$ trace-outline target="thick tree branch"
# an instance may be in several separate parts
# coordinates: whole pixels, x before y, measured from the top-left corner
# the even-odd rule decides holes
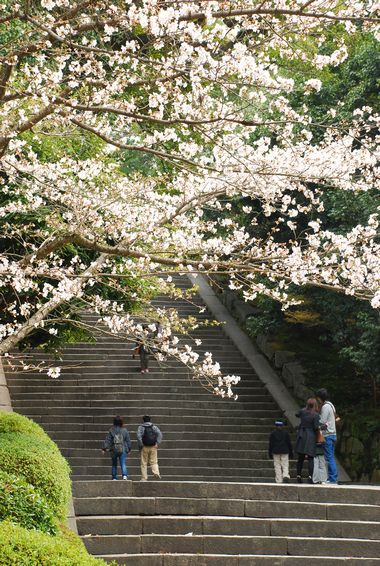
[[[161,158],[165,160],[182,162],[192,167],[198,166],[193,162],[179,155],[171,154],[143,146],[131,145],[116,141],[103,134],[94,128],[85,124],[82,122],[74,118],[69,118],[71,122],[81,128],[94,134],[107,143],[119,148],[122,149],[134,151],[151,154]],[[206,169],[213,170],[211,167]]]
[[[297,10],[283,9],[273,9],[261,7],[262,8],[252,9],[249,8],[243,9],[218,10],[211,13],[212,17],[217,18],[232,18],[241,16],[270,15],[275,17],[286,16],[296,16],[304,18],[320,19],[324,19],[336,21],[367,21],[376,23],[380,22],[380,18],[376,18],[359,16],[344,16],[334,15],[330,13],[316,12],[305,12],[303,8]],[[206,18],[206,14],[201,12],[191,12],[188,14],[180,17],[178,21],[204,21]]]
[[[12,74],[13,66],[6,63],[4,63],[1,68],[0,73],[0,101],[4,100],[6,89],[7,84]]]

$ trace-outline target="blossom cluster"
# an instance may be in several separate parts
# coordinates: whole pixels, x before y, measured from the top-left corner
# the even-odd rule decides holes
[[[304,110],[294,110],[289,97],[295,87],[294,81],[283,73],[278,59],[295,59],[317,69],[343,64],[349,52],[341,36],[331,48],[332,26],[343,22],[348,37],[360,28],[376,35],[378,3],[370,1],[315,0],[306,9],[302,0],[235,1],[194,1],[175,3],[168,0],[116,1],[95,0],[74,5],[68,0],[44,0],[30,12],[21,3],[5,2],[0,17],[0,35],[11,22],[13,32],[0,54],[0,220],[5,244],[0,254],[0,290],[4,299],[4,319],[0,325],[0,354],[7,353],[37,328],[56,334],[55,322],[62,304],[95,309],[112,333],[137,335],[141,331],[117,304],[107,303],[95,289],[106,281],[122,298],[124,278],[154,277],[157,286],[175,294],[171,283],[162,281],[174,272],[228,273],[231,287],[241,289],[247,301],[262,292],[290,305],[289,285],[318,285],[370,301],[374,308],[380,307],[379,214],[370,213],[366,222],[343,234],[324,229],[318,215],[323,211],[322,189],[347,191],[353,194],[379,189],[378,115],[368,106],[356,110],[349,125],[322,124],[324,135],[314,141],[312,120],[307,105],[312,94],[324,89],[320,76],[306,76],[303,82]],[[201,361],[195,351],[166,340],[167,352],[192,368],[194,375],[218,394],[231,396],[236,377],[222,378],[220,368],[207,356]],[[273,232],[259,239],[250,228],[258,223],[249,204],[243,207],[244,221],[231,214],[232,203],[242,199],[260,203],[265,216],[278,215],[278,224],[286,225],[295,237],[280,243]],[[182,323],[166,311],[161,317],[168,321],[167,329]],[[302,222],[311,211],[314,217],[305,231]],[[320,53],[305,46],[318,43]]]

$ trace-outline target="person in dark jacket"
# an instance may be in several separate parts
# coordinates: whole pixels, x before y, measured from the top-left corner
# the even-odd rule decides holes
[[[123,480],[127,480],[128,476],[127,463],[126,465],[127,456],[131,451],[131,444],[129,432],[123,425],[123,419],[119,416],[115,416],[113,420],[113,425],[108,432],[103,444],[103,452],[109,451],[111,455],[112,465],[112,479],[117,481],[117,464],[119,460]]]
[[[300,418],[300,423],[297,436],[295,449],[298,455],[297,468],[297,479],[298,483],[302,483],[302,470],[305,459],[308,461],[308,479],[309,483],[313,483],[312,476],[313,478],[314,458],[316,451],[316,434],[319,427],[319,421],[318,404],[315,398],[309,398],[306,404],[306,407],[301,410],[295,415]]]
[[[157,451],[162,439],[162,434],[159,428],[151,422],[150,416],[144,414],[143,419],[143,423],[138,427],[137,436],[138,447],[140,451],[141,465],[141,481],[147,481],[148,477],[147,470],[149,465],[151,466],[152,472],[155,479],[161,479],[158,463],[158,456]]]
[[[148,334],[148,325],[144,324],[142,328],[143,328],[143,335],[137,340],[135,348],[133,352],[133,360],[137,354],[139,355],[140,361],[140,369],[141,373],[149,373],[149,367],[148,369],[149,361],[149,348],[147,344]]]
[[[276,483],[287,483],[290,481],[289,472],[289,457],[293,459],[293,450],[289,433],[288,431],[284,429],[284,422],[281,420],[276,420],[274,424],[276,428],[270,433],[269,440],[269,450],[268,448],[269,458],[273,459],[275,472],[275,479]]]

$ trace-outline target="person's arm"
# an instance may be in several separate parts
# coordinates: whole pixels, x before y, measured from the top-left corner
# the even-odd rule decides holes
[[[313,422],[314,430],[317,431],[320,427],[320,416],[317,412],[314,416],[314,424]]]
[[[111,433],[110,431],[108,432],[103,444],[103,451],[108,451],[111,449],[113,442],[113,438]]]
[[[272,453],[273,447],[273,433],[271,433],[269,439],[268,455],[271,460],[273,457],[273,451]]]
[[[129,453],[131,450],[131,442],[129,433],[127,429],[125,429],[124,436],[125,444],[127,445],[128,451]]]
[[[162,438],[163,438],[162,434],[159,428],[155,425],[153,427],[154,430],[157,434],[157,443],[156,441],[157,446],[162,442]]]
[[[142,438],[143,434],[143,431],[144,427],[140,425],[138,428],[137,433],[137,437],[138,449],[141,450],[143,446]]]
[[[287,441],[289,452],[289,456],[292,460],[293,458],[293,449],[291,440],[290,435],[287,431]]]
[[[324,404],[321,409],[320,411],[319,418],[319,427],[322,429],[320,430],[325,430],[327,427],[327,423],[329,412],[329,408],[327,404]]]

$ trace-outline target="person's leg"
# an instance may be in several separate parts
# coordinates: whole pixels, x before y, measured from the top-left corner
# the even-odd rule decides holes
[[[331,434],[330,436],[326,436],[324,446],[325,457],[328,469],[328,481],[332,483],[337,483],[337,471],[334,453],[335,448],[336,436]]]
[[[145,363],[145,353],[143,349],[141,347],[139,351],[140,363],[140,368],[142,373],[145,372],[146,368]]]
[[[300,454],[299,452],[298,456],[297,465],[297,477],[301,477],[302,475],[302,469],[305,458],[305,454]]]
[[[128,472],[126,462],[127,458],[127,454],[124,452],[119,456],[121,470],[123,479],[126,477],[128,477]]]
[[[140,452],[141,468],[141,479],[145,482],[148,478],[147,472],[148,460],[147,447],[144,446],[141,450]]]
[[[281,460],[281,455],[279,454],[273,454],[273,459],[275,474],[275,479],[276,483],[282,483],[282,479]]]
[[[112,465],[112,479],[117,479],[117,455],[113,454],[111,455]]]
[[[149,457],[151,469],[153,474],[156,478],[160,478],[160,473],[158,463],[158,452],[157,447],[153,446],[150,449]]]
[[[312,483],[313,479],[314,463],[314,459],[312,456],[308,456],[308,478],[310,483]]]
[[[140,362],[141,372],[148,372],[148,355],[145,349],[140,349],[139,356],[140,354]]]
[[[282,454],[281,457],[282,475],[283,481],[288,481],[289,479],[289,455],[287,454]]]

